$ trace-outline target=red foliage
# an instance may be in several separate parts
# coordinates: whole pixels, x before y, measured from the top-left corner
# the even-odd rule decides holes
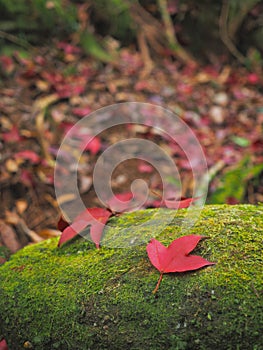
[[[89,208],[84,211],[75,218],[74,222],[66,227],[66,222],[62,217],[57,226],[61,228],[65,227],[60,238],[58,245],[59,246],[75,237],[77,235],[82,231],[88,226],[90,226],[90,236],[92,240],[95,244],[98,249],[99,246],[104,227],[111,215],[113,215],[111,211],[103,208]]]
[[[34,151],[28,150],[25,150],[18,152],[14,154],[14,157],[17,159],[27,160],[31,162],[32,164],[36,164],[40,162],[41,160],[41,159]]]
[[[15,143],[21,141],[22,137],[21,137],[17,127],[14,125],[11,130],[2,134],[2,136],[1,136],[4,142]]]
[[[175,200],[167,199],[169,200],[164,200],[164,204],[167,208],[172,209],[180,209],[187,208],[194,202],[200,198],[201,197],[197,197],[195,198],[186,198],[179,200]]]
[[[133,197],[133,193],[131,192],[124,192],[115,195],[111,198],[108,200],[107,204],[108,208],[114,212],[116,212],[121,213],[125,211],[130,207]]]
[[[171,209],[180,209],[187,208],[194,202],[199,199],[201,198],[199,197],[195,197],[197,198],[183,198],[179,200],[173,199],[156,200],[151,203],[149,203],[149,205],[156,208],[161,207],[165,207]]]
[[[21,184],[22,182],[25,186],[29,187],[33,187],[34,186],[34,182],[32,173],[25,169],[22,169],[20,174],[20,178]]]
[[[57,224],[57,227],[59,231],[63,232],[65,228],[67,228],[69,225],[69,223],[61,216]]]
[[[196,246],[201,239],[205,237],[202,236],[194,235],[187,235],[174,240],[167,248],[157,240],[153,238],[147,246],[147,252],[150,260],[154,267],[159,270],[161,274],[159,280],[155,289],[154,293],[157,291],[163,275],[165,273],[178,272],[182,272],[194,270],[198,269],[202,267],[215,264],[199,256],[189,255],[189,254]]]
[[[248,84],[249,83],[253,85],[255,85],[259,83],[260,82],[260,78],[259,78],[258,74],[254,73],[250,73],[247,77]]]
[[[0,350],[8,350],[8,347],[6,342],[5,339],[2,339],[0,342]]]
[[[71,137],[77,138],[80,142],[80,146],[79,144],[80,149],[87,151],[90,151],[91,154],[95,155],[100,151],[101,147],[101,141],[99,137],[95,136],[93,137],[85,131],[85,132],[80,128],[73,125],[75,124],[71,123],[66,123],[66,122],[60,124],[60,129],[61,127],[65,134],[70,133]]]
[[[90,114],[92,110],[91,109],[90,107],[81,107],[83,108],[75,107],[77,108],[73,108],[72,111],[74,114],[75,115],[79,117],[84,117]]]
[[[92,138],[89,136],[87,136],[86,140],[83,136],[83,140],[82,143],[80,147],[84,149],[86,151],[90,151],[91,154],[95,155],[100,151],[101,147],[101,142],[99,138],[98,137],[94,137]]]
[[[144,162],[140,162],[138,166],[138,171],[142,173],[152,173],[153,171],[153,167],[151,165]]]

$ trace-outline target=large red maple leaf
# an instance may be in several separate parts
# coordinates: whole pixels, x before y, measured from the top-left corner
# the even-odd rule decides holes
[[[160,271],[160,277],[156,287],[153,293],[155,293],[158,289],[164,273],[179,272],[184,272],[198,269],[209,265],[213,265],[214,263],[208,261],[200,256],[192,255],[188,255],[197,245],[200,240],[205,237],[196,235],[187,235],[174,240],[167,248],[156,239],[152,239],[148,245],[146,249],[150,260],[154,267]]]

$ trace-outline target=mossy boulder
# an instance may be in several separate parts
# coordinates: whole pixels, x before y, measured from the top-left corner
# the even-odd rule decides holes
[[[103,247],[98,251],[92,243],[81,238],[57,249],[57,239],[51,239],[35,245],[28,246],[14,255],[0,269],[0,334],[7,340],[10,350],[30,348],[37,350],[58,349],[94,350],[143,349],[160,350],[212,350],[261,350],[263,345],[262,331],[263,327],[262,314],[262,259],[263,206],[253,206],[249,205],[225,206],[206,206],[197,222],[186,234],[199,234],[209,237],[199,243],[195,253],[217,264],[194,272],[165,274],[157,295],[151,294],[159,277],[159,273],[151,264],[147,256],[145,244],[124,249]],[[136,222],[143,222],[144,218],[155,214],[156,209],[125,214],[120,217],[112,218],[110,222],[112,226],[107,232],[107,236],[116,234],[119,228],[133,225],[136,231]],[[170,216],[173,220],[157,238],[166,245],[183,234],[179,230],[180,222],[187,211],[179,210],[174,218],[174,211],[165,209],[161,212],[166,219]],[[155,236],[154,232],[163,225],[159,215],[152,227],[143,226],[146,235]]]

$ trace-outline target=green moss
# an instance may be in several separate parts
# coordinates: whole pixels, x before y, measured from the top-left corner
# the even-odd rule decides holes
[[[231,206],[206,206],[197,223],[186,232],[180,232],[180,225],[185,216],[185,210],[178,211],[166,210],[159,212],[152,210],[126,214],[120,217],[111,219],[109,228],[106,233],[104,243],[109,243],[109,236],[117,246],[125,238],[129,243],[139,231],[139,241],[147,240],[159,232],[158,239],[167,245],[174,239],[183,234],[199,234],[209,237],[198,245],[196,252],[211,261],[217,262],[215,266],[209,267],[190,273],[165,275],[157,295],[151,294],[159,277],[158,271],[150,264],[146,252],[146,244],[123,249],[104,247],[97,251],[91,242],[81,239],[57,249],[57,239],[48,240],[36,245],[28,246],[14,255],[0,269],[0,331],[7,340],[11,350],[23,349],[31,344],[33,349],[40,350],[45,349],[111,350],[126,349],[139,350],[143,349],[198,350],[220,349],[225,350],[262,350],[262,294],[261,257],[263,225],[263,206],[254,207],[249,205]],[[151,218],[151,224],[146,223]]]

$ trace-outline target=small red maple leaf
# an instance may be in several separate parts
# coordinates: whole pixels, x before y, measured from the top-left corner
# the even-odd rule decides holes
[[[4,142],[8,142],[13,143],[18,142],[22,140],[22,138],[17,127],[15,126],[13,126],[10,131],[4,133],[3,132],[1,136]]]
[[[133,194],[132,192],[124,192],[122,193],[116,194],[107,201],[107,206],[111,211],[115,213],[119,213],[119,214],[129,210],[131,207],[132,206]]]
[[[153,293],[156,293],[158,289],[162,279],[164,273],[179,272],[184,272],[194,270],[210,265],[214,265],[214,263],[208,261],[200,256],[192,255],[188,254],[196,247],[198,243],[205,236],[191,235],[187,235],[174,240],[167,248],[156,239],[152,239],[148,245],[146,249],[150,260],[154,267],[160,271],[160,277],[154,290]]]
[[[58,228],[61,228],[63,231],[58,242],[58,246],[60,246],[64,243],[72,239],[88,226],[90,226],[90,236],[92,240],[95,244],[98,249],[99,246],[104,227],[109,218],[114,214],[107,209],[101,208],[88,208],[77,216],[73,222],[70,226],[62,217],[58,223]]]
[[[17,159],[27,160],[31,162],[32,164],[36,164],[40,162],[41,160],[41,159],[34,151],[28,150],[25,150],[18,152],[14,154],[14,157]]]
[[[202,197],[196,197],[194,198],[183,198],[178,200],[176,199],[166,199],[159,201],[158,200],[153,202],[154,203],[154,207],[159,207],[164,208],[166,207],[170,209],[180,209],[187,208],[193,203]]]
[[[164,206],[170,209],[180,209],[187,208],[193,203],[202,197],[196,197],[194,198],[182,198],[181,200],[177,200],[169,199],[164,200]]]
[[[91,138],[93,137],[88,136],[87,138],[83,137],[83,139],[80,146],[81,149],[85,149],[86,151],[90,151],[91,154],[95,155],[100,151],[101,147],[101,142],[99,138],[95,136],[95,137]]]
[[[182,197],[179,199],[173,198],[169,198],[163,199],[160,195],[160,194],[153,190],[150,191],[156,196],[160,198],[158,199],[148,203],[150,207],[159,208],[180,209],[187,208],[193,203],[203,197],[201,196],[188,198]]]

